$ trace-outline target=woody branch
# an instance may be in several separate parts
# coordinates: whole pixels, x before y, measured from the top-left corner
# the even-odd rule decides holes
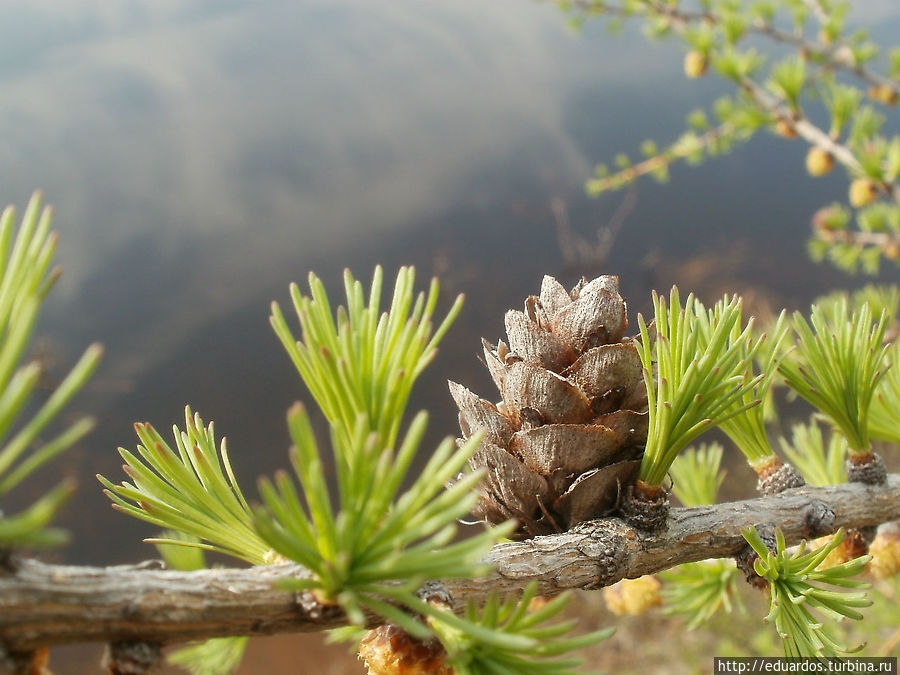
[[[168,643],[219,636],[321,631],[346,624],[346,617],[337,609],[274,587],[278,581],[307,573],[291,563],[244,569],[213,569],[190,572],[167,571],[153,563],[105,568],[50,565],[31,559],[12,560],[9,570],[0,574],[0,644],[14,653],[56,643],[136,641]],[[736,555],[746,546],[740,530],[769,523],[782,529],[788,541],[794,543],[845,528],[860,528],[900,519],[900,474],[891,474],[885,484],[878,486],[850,483],[822,488],[796,488],[777,495],[701,507],[672,509],[666,530],[652,534],[639,531],[614,518],[586,522],[565,533],[494,546],[486,558],[497,570],[484,578],[442,580],[459,608],[469,599],[483,599],[491,591],[516,592],[535,579],[544,595],[554,595],[568,589],[593,589],[688,562]]]

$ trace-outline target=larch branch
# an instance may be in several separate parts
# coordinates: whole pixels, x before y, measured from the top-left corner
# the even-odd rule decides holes
[[[0,645],[15,653],[59,643],[136,641],[170,643],[220,636],[320,631],[346,624],[346,617],[335,607],[321,605],[310,597],[274,588],[277,581],[308,574],[297,565],[285,564],[239,569],[214,569],[190,572],[166,571],[157,563],[112,567],[55,566],[29,559],[14,559],[10,571],[0,571]],[[495,546],[485,558],[496,570],[485,578],[442,580],[458,607],[470,598],[483,599],[491,591],[518,592],[535,579],[544,595],[553,595],[569,589],[596,589],[622,579],[657,572],[682,563],[737,555],[746,545],[740,531],[750,526],[770,524],[780,527],[790,543],[827,534],[839,528],[860,528],[900,519],[900,474],[892,474],[885,485],[875,486],[853,483],[821,488],[794,488],[781,494],[702,507],[672,509],[666,529],[652,534],[635,530],[616,517],[582,523],[569,532]]]

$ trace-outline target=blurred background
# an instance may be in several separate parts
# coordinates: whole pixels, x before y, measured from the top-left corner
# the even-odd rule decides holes
[[[415,403],[432,411],[429,446],[458,429],[445,381],[449,376],[492,399],[492,384],[477,359],[480,337],[501,338],[504,311],[538,290],[544,273],[571,285],[582,275],[618,274],[631,319],[648,308],[651,288],[664,292],[674,283],[711,301],[724,292],[742,292],[757,309],[803,308],[819,293],[863,282],[808,260],[805,249],[812,212],[845,193],[844,175],[810,179],[802,168],[807,145],[762,133],[729,156],[694,168],[675,166],[668,185],[645,180],[629,191],[588,199],[583,188],[594,164],[637,149],[645,138],[673,141],[690,110],[731,89],[715,77],[686,81],[678,44],[650,43],[632,26],[614,38],[597,19],[575,35],[554,5],[526,0],[365,1],[8,0],[0,5],[0,171],[3,202],[23,207],[35,187],[55,206],[62,277],[42,315],[37,352],[49,365],[50,380],[63,375],[90,341],[103,341],[107,354],[96,376],[68,411],[96,416],[97,430],[52,467],[80,481],[80,489],[59,523],[74,534],[73,544],[44,558],[76,564],[133,563],[157,554],[140,540],[155,530],[111,510],[93,475],[123,479],[116,447],[134,447],[133,421],[150,421],[163,431],[182,421],[188,403],[225,436],[245,492],[252,494],[256,477],[286,465],[285,410],[307,394],[268,324],[269,302],[289,304],[288,285],[315,270],[338,300],[345,266],[365,281],[379,262],[391,277],[399,265],[415,264],[423,287],[433,274],[441,278],[445,308],[460,291],[468,299],[437,360],[420,382]],[[361,673],[362,669],[343,647],[331,647],[323,659],[320,636],[289,636],[253,642],[241,673]],[[855,2],[851,22],[870,28],[876,42],[891,43],[900,28],[900,8],[894,0]],[[56,649],[51,664],[57,673],[91,672],[95,647]],[[891,267],[881,278],[898,279]]]

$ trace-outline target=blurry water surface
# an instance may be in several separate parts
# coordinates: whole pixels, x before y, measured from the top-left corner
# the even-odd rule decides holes
[[[103,341],[108,352],[98,374],[71,409],[97,416],[98,429],[51,470],[79,477],[81,488],[60,523],[75,534],[74,543],[55,557],[74,563],[134,562],[155,552],[139,540],[155,531],[112,511],[92,476],[98,472],[118,481],[123,477],[116,446],[134,447],[133,421],[146,419],[166,431],[190,404],[225,435],[245,491],[252,494],[255,477],[286,465],[284,411],[306,392],[267,323],[270,300],[288,303],[288,284],[315,270],[338,297],[343,267],[368,280],[375,265],[415,264],[423,282],[438,273],[446,291],[445,308],[457,292],[467,293],[466,308],[422,382],[414,404],[433,410],[429,444],[457,429],[445,381],[450,376],[493,398],[489,380],[476,359],[480,337],[501,337],[503,312],[538,290],[542,274],[557,274],[569,285],[582,274],[618,273],[631,310],[647,310],[650,289],[678,283],[710,299],[726,290],[743,291],[781,306],[800,307],[823,290],[860,283],[806,258],[807,223],[814,210],[844,193],[843,176],[812,180],[802,170],[805,146],[762,134],[729,157],[694,168],[677,167],[669,184],[641,183],[633,194],[586,199],[582,186],[594,163],[637,150],[644,137],[666,142],[682,131],[685,113],[729,89],[714,78],[685,81],[677,44],[650,44],[633,28],[611,38],[598,20],[576,37],[554,7],[522,0],[393,0],[216,1],[13,0],[0,4],[0,170],[3,201],[22,205],[38,186],[55,206],[63,276],[42,317],[40,350],[59,377],[91,340]],[[621,224],[605,258],[573,265],[559,239],[560,222],[591,242],[613,221]],[[888,44],[900,26],[900,10],[892,0],[859,2],[853,17]]]

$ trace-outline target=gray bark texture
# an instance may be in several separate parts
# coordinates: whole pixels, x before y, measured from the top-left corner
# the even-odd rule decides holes
[[[8,652],[27,652],[42,646],[62,643],[139,641],[164,644],[219,636],[318,631],[347,624],[340,609],[318,603],[308,594],[299,595],[274,588],[277,581],[308,573],[292,563],[241,569],[214,569],[191,572],[169,571],[155,561],[134,566],[94,567],[49,565],[32,559],[11,559],[7,570],[0,569],[0,646]],[[565,533],[496,545],[485,558],[496,570],[482,579],[441,579],[459,609],[469,598],[482,599],[491,591],[520,592],[530,581],[538,581],[541,594],[554,595],[569,589],[594,589],[691,561],[735,556],[747,547],[740,530],[752,526],[780,526],[790,544],[820,536],[842,528],[862,528],[900,519],[900,474],[890,474],[885,485],[846,484],[821,488],[803,487],[764,497],[701,507],[672,509],[665,529],[655,533],[639,532],[616,517],[586,522]]]

